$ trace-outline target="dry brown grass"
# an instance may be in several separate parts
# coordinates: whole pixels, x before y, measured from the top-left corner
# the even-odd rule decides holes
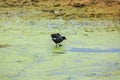
[[[20,13],[17,14],[19,14],[23,13],[29,17],[37,17],[51,19],[59,18],[60,17],[64,19],[71,19],[88,18],[105,18],[103,19],[108,18],[120,18],[120,1],[118,0],[63,0],[65,1],[61,0],[0,0],[0,4],[1,8],[2,11],[6,11],[5,7],[6,8],[18,9]],[[39,12],[37,11],[42,11],[42,13],[41,14],[37,13],[39,14],[33,14],[33,12]],[[22,8],[26,9],[25,12],[20,8]],[[8,12],[12,15],[13,14],[9,11],[6,12]],[[74,4],[78,3],[77,6]]]
[[[61,0],[0,0],[0,6],[5,7],[13,7],[20,6],[18,7],[29,6],[54,6],[59,4],[60,6],[73,5],[76,3],[78,3],[88,5],[96,5],[100,7],[105,6],[119,5],[120,3],[120,1],[118,0],[63,0],[65,1]]]

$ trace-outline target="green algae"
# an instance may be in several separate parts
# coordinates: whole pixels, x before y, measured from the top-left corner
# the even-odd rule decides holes
[[[94,53],[75,52],[69,51],[73,48],[82,48],[105,49],[116,48],[120,48],[120,44],[119,25],[117,22],[113,24],[115,22],[109,21],[99,21],[97,22],[101,23],[96,25],[97,21],[93,22],[89,21],[90,20],[84,21],[75,21],[53,20],[25,20],[13,18],[13,20],[8,20],[6,21],[4,20],[0,22],[2,26],[1,28],[0,26],[0,45],[11,45],[4,47],[0,48],[0,80],[61,80],[91,80],[95,79],[100,80],[111,80],[116,79],[114,80],[119,80],[120,70],[120,58],[119,60],[120,55],[119,52],[113,53],[102,53],[92,52]],[[56,48],[54,43],[52,42],[50,33],[54,33],[58,32],[67,37],[67,40],[61,43],[63,46]],[[106,26],[111,26],[107,29]],[[104,24],[102,25],[101,25],[102,22]],[[109,24],[111,23],[112,25]],[[113,29],[115,30],[110,30]]]

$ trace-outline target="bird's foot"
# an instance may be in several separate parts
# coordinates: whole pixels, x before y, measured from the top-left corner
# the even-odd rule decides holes
[[[63,45],[59,44],[57,45],[61,46]]]

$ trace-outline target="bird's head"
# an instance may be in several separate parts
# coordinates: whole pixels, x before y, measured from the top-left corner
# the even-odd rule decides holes
[[[63,36],[63,39],[66,40],[66,38],[67,37]]]

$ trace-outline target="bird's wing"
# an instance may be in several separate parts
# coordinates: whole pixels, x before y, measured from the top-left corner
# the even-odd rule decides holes
[[[58,33],[56,33],[57,36],[62,36]]]
[[[55,34],[51,34],[52,39],[53,38],[57,38],[61,36],[59,33],[53,33]]]

